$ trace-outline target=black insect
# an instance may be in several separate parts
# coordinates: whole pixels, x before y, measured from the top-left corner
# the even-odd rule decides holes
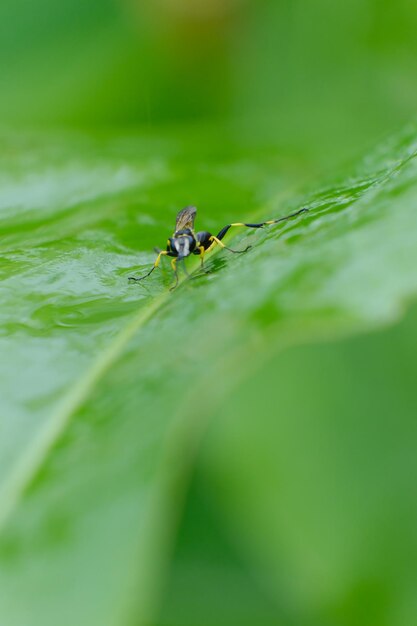
[[[255,224],[251,223],[234,223],[226,225],[216,236],[206,231],[194,233],[194,223],[197,211],[196,207],[190,206],[181,210],[178,214],[176,220],[175,231],[172,237],[167,240],[167,246],[166,250],[159,251],[157,258],[153,266],[149,272],[140,278],[132,277],[128,279],[133,282],[138,282],[148,277],[158,266],[162,256],[167,256],[172,257],[171,265],[176,277],[175,285],[170,289],[175,289],[178,283],[178,273],[176,263],[181,260],[192,254],[199,255],[203,264],[205,254],[217,245],[233,253],[244,253],[252,246],[248,246],[242,250],[234,250],[228,247],[221,241],[231,227],[242,226],[253,228],[261,228],[267,225],[275,224],[295,217],[302,213],[307,212],[308,208],[303,208],[284,217]]]

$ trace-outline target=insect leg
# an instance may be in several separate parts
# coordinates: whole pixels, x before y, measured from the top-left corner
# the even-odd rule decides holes
[[[241,226],[252,228],[261,228],[265,226],[274,224],[288,220],[308,211],[310,209],[303,208],[285,216],[277,219],[271,220],[266,221],[261,223],[234,223],[227,225],[218,233],[217,238],[221,240],[226,234],[231,227]]]
[[[171,262],[171,266],[175,274],[176,281],[174,285],[170,288],[170,291],[173,291],[178,285],[179,279],[178,274],[178,270],[176,265],[177,261],[177,257],[174,257]]]
[[[221,247],[225,248],[230,251],[236,253],[246,252],[251,246],[249,246],[244,250],[233,250],[224,245],[220,240],[218,236],[216,237],[206,230],[201,232],[197,233],[196,237],[198,242],[198,247],[193,253],[201,255],[202,266],[203,264],[203,259],[205,254],[213,249],[216,245],[220,245]]]
[[[182,259],[182,264],[183,270],[187,277],[190,277],[190,275],[187,269],[185,259]]]
[[[166,255],[170,254],[166,251],[160,251],[156,260],[153,266],[149,272],[143,276],[138,278],[132,276],[128,277],[128,280],[134,282],[139,282],[144,279],[148,277],[159,265],[162,255]]]
[[[213,235],[211,237],[212,244],[209,249],[210,251],[216,244],[225,249],[233,253],[245,253],[253,246],[249,245],[244,249],[242,250],[235,250],[228,247],[217,237]]]
[[[199,249],[200,253],[201,267],[205,266],[204,265],[204,256],[206,251],[204,247],[205,246],[199,246],[198,251]]]

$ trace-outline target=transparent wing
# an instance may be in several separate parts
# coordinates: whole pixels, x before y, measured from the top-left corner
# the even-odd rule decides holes
[[[195,218],[197,211],[196,207],[192,206],[188,206],[190,207],[186,207],[179,212],[176,219],[175,232],[185,229],[189,229],[194,230],[194,224]]]

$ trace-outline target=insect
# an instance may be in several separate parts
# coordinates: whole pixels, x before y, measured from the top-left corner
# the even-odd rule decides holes
[[[175,274],[176,281],[171,290],[175,289],[178,284],[178,275],[177,262],[184,259],[192,254],[199,255],[203,266],[205,254],[217,245],[233,253],[244,253],[252,247],[250,245],[242,250],[233,250],[225,245],[222,240],[231,227],[236,227],[261,228],[265,226],[274,224],[288,220],[308,211],[308,208],[303,208],[284,217],[259,223],[235,223],[229,224],[222,228],[216,236],[206,231],[194,232],[194,223],[197,211],[196,207],[192,206],[188,206],[181,210],[177,215],[174,234],[167,241],[167,245],[166,250],[158,250],[158,255],[153,266],[148,273],[141,277],[129,277],[129,281],[135,282],[139,282],[146,278],[159,266],[162,256],[167,256],[172,257],[171,266]]]

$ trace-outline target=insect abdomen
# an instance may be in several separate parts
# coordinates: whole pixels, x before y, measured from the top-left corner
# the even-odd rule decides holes
[[[206,231],[201,231],[196,234],[197,244],[198,247],[204,247],[205,250],[208,249],[212,242],[210,240],[211,236],[212,236],[210,232]]]

